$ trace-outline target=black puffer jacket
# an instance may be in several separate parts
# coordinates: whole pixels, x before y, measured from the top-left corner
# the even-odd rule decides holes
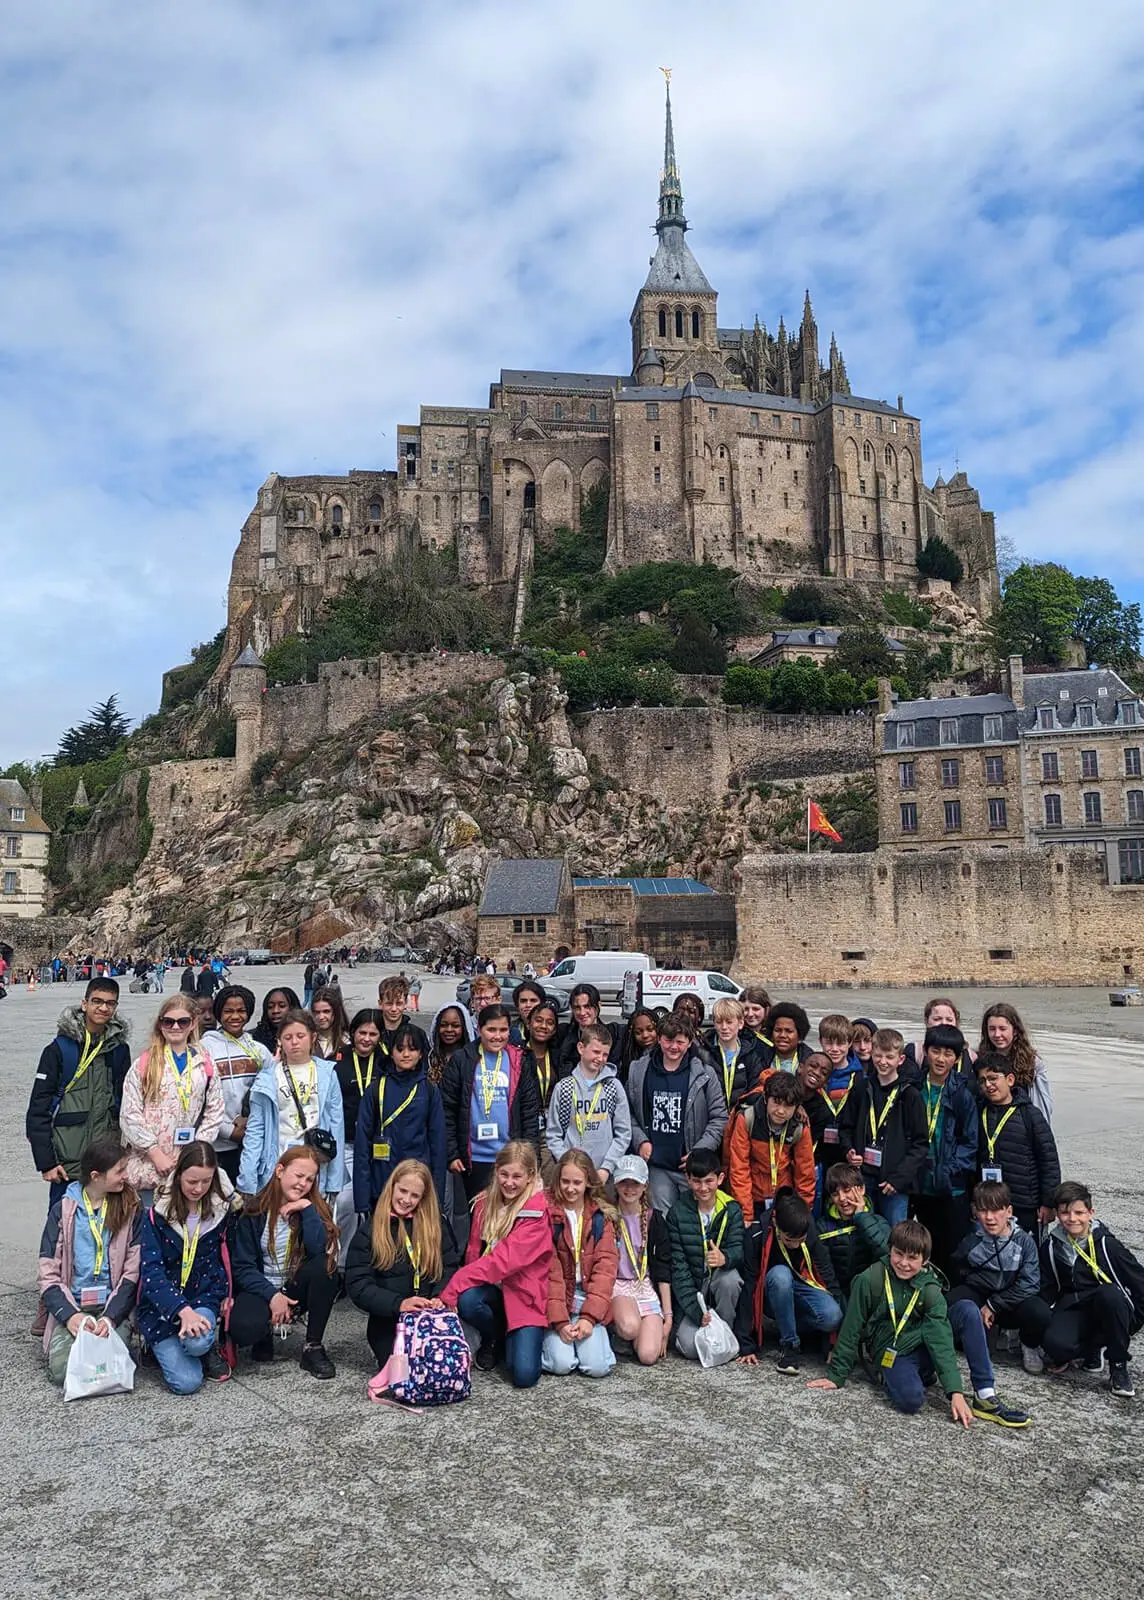
[[[979,1168],[999,1166],[1005,1183],[1009,1186],[1015,1211],[1027,1213],[1039,1207],[1051,1205],[1053,1192],[1060,1182],[1060,1163],[1054,1136],[1042,1113],[1031,1104],[1023,1089],[1015,1089],[1013,1098],[1014,1112],[995,1139],[994,1154],[990,1154],[985,1130],[994,1135],[1008,1108],[984,1104],[981,1110],[978,1158]]]
[[[885,1091],[874,1077],[864,1075],[856,1083],[839,1118],[840,1153],[855,1149],[860,1155],[872,1144],[882,1151],[882,1163],[876,1167],[863,1161],[862,1176],[871,1184],[889,1183],[899,1195],[914,1192],[928,1153],[928,1137],[924,1104],[917,1087],[900,1079]],[[879,1129],[876,1135],[871,1132],[871,1109]],[[894,1102],[882,1122],[882,1115],[896,1089]]]
[[[358,1228],[348,1251],[346,1269],[346,1293],[354,1305],[371,1316],[395,1320],[400,1314],[401,1301],[416,1295],[435,1299],[459,1266],[459,1253],[449,1222],[442,1218],[442,1276],[438,1278],[423,1277],[419,1287],[414,1288],[414,1268],[405,1250],[401,1248],[393,1265],[384,1272],[374,1264],[372,1252],[372,1225]],[[397,1220],[391,1217],[391,1231],[396,1238],[398,1225]]]

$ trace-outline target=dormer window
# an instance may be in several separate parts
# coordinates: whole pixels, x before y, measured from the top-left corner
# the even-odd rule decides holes
[[[915,725],[911,722],[898,723],[897,736],[897,748],[911,748],[915,746],[916,738],[916,732]]]
[[[1095,705],[1087,702],[1081,702],[1077,708],[1078,725],[1082,727],[1093,727],[1095,723]]]
[[[1003,719],[1001,715],[992,714],[984,716],[984,737],[987,742],[1000,741],[1003,737]]]
[[[940,720],[940,743],[945,744],[958,744],[958,736],[959,726],[957,718],[945,718]]]
[[[1051,706],[1042,706],[1038,708],[1038,725],[1041,730],[1052,730],[1054,727],[1054,708]]]
[[[10,808],[10,818],[13,823],[21,823],[25,822],[26,818],[25,808],[22,806],[14,806]]]
[[[1121,722],[1126,725],[1135,725],[1137,721],[1136,710],[1136,704],[1132,701],[1120,702]]]

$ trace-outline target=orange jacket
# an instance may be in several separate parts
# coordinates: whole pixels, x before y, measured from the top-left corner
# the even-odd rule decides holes
[[[596,1323],[610,1323],[612,1316],[612,1300],[618,1269],[618,1254],[612,1221],[590,1200],[585,1203],[582,1224],[581,1268],[582,1288],[585,1298],[581,1313]],[[551,1326],[558,1327],[571,1319],[575,1278],[575,1261],[566,1215],[559,1201],[550,1198],[550,1217],[555,1243],[549,1276],[548,1315]]]
[[[765,1103],[765,1083],[741,1098],[731,1117],[728,1132],[728,1187],[742,1209],[745,1225],[753,1224],[756,1208],[762,1209],[765,1201],[772,1200],[778,1188],[790,1184],[809,1206],[814,1202],[816,1179],[812,1136],[804,1113],[798,1108],[781,1136],[771,1141]],[[772,1182],[772,1146],[775,1164]],[[747,1111],[753,1112],[753,1126],[749,1126],[751,1119]]]

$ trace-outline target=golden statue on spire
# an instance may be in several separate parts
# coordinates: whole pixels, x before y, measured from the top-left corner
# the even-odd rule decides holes
[[[672,73],[672,68],[660,67],[659,69],[663,74],[668,85],[670,84]]]

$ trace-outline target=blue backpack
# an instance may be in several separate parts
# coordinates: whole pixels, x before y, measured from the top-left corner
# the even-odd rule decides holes
[[[469,1398],[471,1393],[470,1350],[455,1311],[404,1312],[398,1319],[392,1354],[383,1368],[368,1384],[369,1398],[374,1401],[400,1404],[411,1409],[455,1403]]]

